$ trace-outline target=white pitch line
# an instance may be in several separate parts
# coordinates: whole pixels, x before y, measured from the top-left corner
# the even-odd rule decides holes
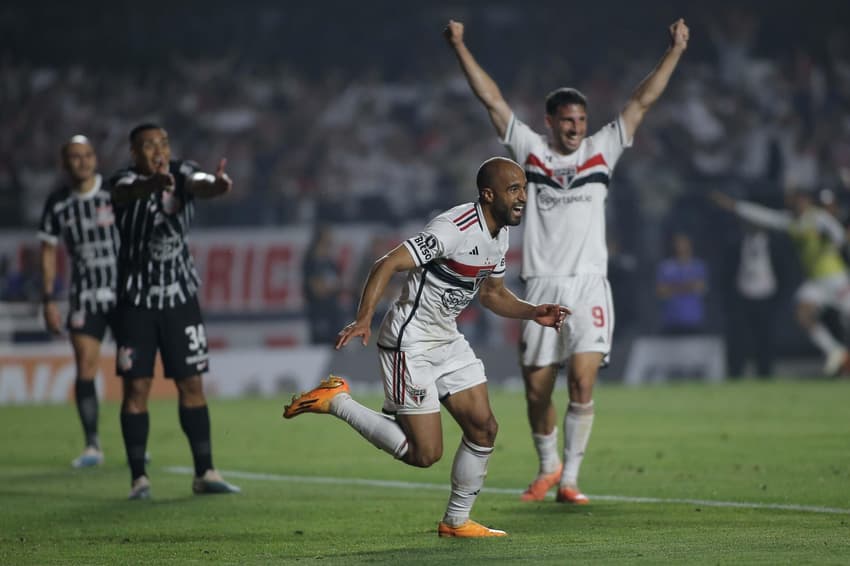
[[[231,470],[220,470],[224,475],[241,479],[298,483],[339,485],[350,486],[355,485],[384,488],[412,489],[423,490],[447,491],[450,487],[440,484],[356,478],[340,478],[313,476],[295,476]],[[593,500],[634,503],[671,504],[687,504],[708,507],[775,510],[805,512],[828,514],[850,514],[850,509],[842,508],[787,504],[751,503],[678,498],[660,498],[586,494]],[[519,495],[523,491],[519,489],[497,488],[484,487],[482,491],[489,493]],[[194,469],[187,467],[164,467],[165,472],[188,475],[194,473]]]

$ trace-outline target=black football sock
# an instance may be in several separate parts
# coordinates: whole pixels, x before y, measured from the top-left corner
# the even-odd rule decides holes
[[[179,406],[179,418],[182,429],[189,441],[193,457],[196,477],[202,476],[207,470],[212,468],[210,421],[207,405],[193,408]]]
[[[83,379],[78,377],[75,382],[75,399],[78,412],[84,433],[86,447],[93,447],[99,449],[98,428],[98,420],[99,406],[95,387],[95,383],[93,379]]]
[[[142,475],[146,475],[145,460],[146,445],[149,432],[149,415],[147,412],[135,414],[127,413],[122,412],[120,416],[122,432],[132,479],[135,480]]]

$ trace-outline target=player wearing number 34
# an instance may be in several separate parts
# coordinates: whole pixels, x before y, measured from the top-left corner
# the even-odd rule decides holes
[[[121,427],[131,474],[130,499],[148,499],[152,491],[145,467],[145,454],[149,430],[148,400],[152,385],[155,355],[159,350],[166,378],[174,379],[178,392],[179,420],[191,448],[195,471],[192,488],[195,493],[234,493],[240,489],[225,482],[213,467],[209,416],[201,375],[208,370],[208,351],[203,321],[197,298],[199,281],[186,239],[194,214],[194,198],[213,198],[231,191],[232,183],[224,169],[226,161],[222,159],[214,175],[200,171],[195,162],[172,160],[167,130],[155,124],[142,124],[132,130],[129,137],[132,165],[115,173],[111,179],[112,200],[122,243],[118,259],[117,354],[116,358],[117,374],[124,379],[121,412]]]

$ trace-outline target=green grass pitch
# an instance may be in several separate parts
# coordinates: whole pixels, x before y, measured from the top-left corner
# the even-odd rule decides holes
[[[496,390],[491,395],[500,430],[487,481],[472,513],[475,520],[510,532],[504,540],[447,540],[436,537],[436,526],[446,504],[451,463],[460,433],[444,412],[444,459],[428,470],[409,468],[371,446],[343,423],[326,415],[303,415],[289,422],[279,418],[285,398],[211,402],[215,464],[227,479],[242,486],[243,494],[232,496],[192,496],[189,447],[178,425],[176,402],[159,402],[151,405],[150,468],[154,497],[148,501],[125,501],[130,479],[124,462],[116,404],[101,406],[101,437],[108,461],[96,470],[72,470],[68,464],[82,446],[79,426],[73,406],[0,407],[0,564],[471,564],[523,562],[534,564],[850,564],[850,381],[779,380],[767,382],[749,381],[716,385],[692,383],[634,388],[603,384],[596,387],[596,421],[580,479],[592,505],[574,508],[553,502],[521,503],[517,496],[537,472],[521,393]],[[359,399],[377,409],[381,400],[374,394]],[[567,401],[564,389],[555,392],[561,413]]]

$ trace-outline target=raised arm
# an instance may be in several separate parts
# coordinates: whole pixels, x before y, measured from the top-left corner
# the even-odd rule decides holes
[[[670,78],[676,67],[682,54],[686,50],[689,39],[689,30],[684,21],[681,17],[669,27],[670,45],[662,58],[649,75],[645,77],[637,87],[623,109],[622,115],[625,126],[627,139],[632,139],[646,112],[662,94],[666,88]]]
[[[532,320],[543,326],[552,327],[559,331],[563,322],[570,311],[565,307],[554,304],[548,304],[534,305],[520,299],[504,285],[503,278],[488,277],[482,284],[479,293],[479,301],[484,307],[501,316],[508,318]]]
[[[754,225],[764,228],[776,230],[786,230],[793,224],[793,219],[790,213],[773,209],[752,203],[735,199],[718,191],[713,191],[708,195],[714,204],[728,211],[733,213]]]
[[[187,190],[199,198],[214,198],[230,192],[233,184],[231,179],[225,171],[227,160],[222,157],[214,175],[202,172],[197,172],[190,176],[187,182]]]
[[[444,31],[444,36],[450,46],[454,51],[471,89],[478,99],[483,103],[500,138],[504,138],[511,117],[513,112],[504,99],[498,86],[477,62],[465,44],[463,39],[464,25],[460,22],[450,20]]]
[[[364,286],[355,320],[347,325],[340,331],[335,348],[339,349],[344,346],[353,338],[358,336],[362,337],[362,344],[367,346],[371,331],[371,322],[376,308],[390,280],[395,273],[412,269],[417,266],[406,246],[402,243],[386,255],[377,260],[370,271]]]

